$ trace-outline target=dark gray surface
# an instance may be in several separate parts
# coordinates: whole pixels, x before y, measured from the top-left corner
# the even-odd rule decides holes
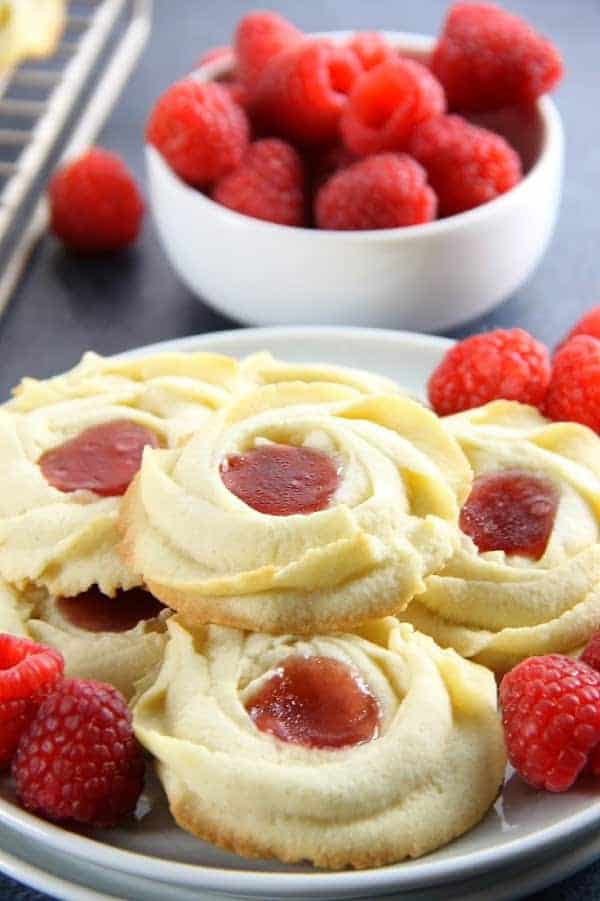
[[[235,324],[201,306],[170,272],[157,242],[151,222],[147,221],[143,237],[136,249],[118,258],[90,262],[65,253],[49,238],[39,247],[26,278],[0,325],[0,397],[25,374],[45,376],[70,367],[88,347],[107,354],[157,340],[231,327]],[[561,46],[569,73],[557,96],[567,132],[567,168],[564,197],[559,225],[550,250],[530,283],[498,310],[454,334],[464,334],[490,327],[520,325],[549,343],[555,343],[584,309],[600,301],[600,254],[598,250],[598,188],[600,181],[600,120],[598,114],[600,3],[594,0],[511,0],[510,7],[527,17]],[[145,115],[157,93],[188,69],[206,47],[227,42],[237,18],[256,4],[234,0],[157,0],[153,37],[143,60],[102,137],[103,145],[121,152],[143,182],[142,133]],[[282,0],[261,5],[278,9],[305,29],[360,28],[385,28],[434,33],[438,29],[446,4],[445,0],[422,0],[413,3],[385,0]],[[600,897],[600,863],[546,891],[530,897],[530,901],[583,901]],[[37,901],[43,897],[0,877],[0,898],[12,901]]]

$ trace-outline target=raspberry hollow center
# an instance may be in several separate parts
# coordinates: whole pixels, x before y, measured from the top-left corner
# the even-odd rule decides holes
[[[259,730],[271,734],[283,741],[312,748],[340,748],[367,742],[377,737],[380,719],[379,704],[367,686],[349,666],[333,658],[317,656],[306,657],[297,655],[287,658],[253,698],[246,705],[247,712]]]
[[[118,591],[116,597],[110,598],[103,594],[96,585],[83,593],[73,597],[60,597],[56,602],[59,611],[69,622],[77,628],[91,632],[126,632],[136,627],[139,622],[151,620],[160,615],[164,607],[153,595],[141,588],[136,588],[126,591]]]
[[[340,477],[338,464],[330,455],[314,448],[272,444],[260,446],[243,454],[230,455],[220,466],[221,477],[227,489],[249,506],[261,513],[278,516],[312,513],[324,509],[329,503],[339,484]]]
[[[534,475],[529,472],[515,469],[483,475],[476,479],[470,494],[460,513],[460,527],[464,533],[470,536],[480,552],[501,550],[508,554],[517,554],[538,560],[543,556],[555,521],[559,498],[559,493],[555,485],[548,479]]]

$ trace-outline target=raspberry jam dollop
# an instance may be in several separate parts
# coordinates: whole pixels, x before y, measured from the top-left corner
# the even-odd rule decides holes
[[[246,705],[247,712],[258,729],[273,735],[283,741],[314,748],[339,748],[363,743],[377,737],[381,712],[377,700],[357,674],[346,664],[329,657],[300,655],[287,658],[258,692]]]
[[[480,551],[502,550],[508,554],[517,554],[539,560],[544,553],[554,522],[558,505],[559,494],[555,485],[549,480],[521,470],[508,470],[480,476],[476,479],[470,494],[460,513],[460,529],[470,536]]]
[[[85,489],[102,496],[119,496],[124,494],[140,466],[144,446],[159,447],[159,440],[156,433],[134,422],[119,419],[88,428],[73,438],[46,452],[38,462],[44,476],[51,486],[63,492],[70,492]]]
[[[134,628],[140,622],[153,619],[160,615],[164,607],[153,595],[141,588],[136,588],[126,591],[118,591],[115,598],[109,598],[100,591],[96,585],[83,593],[73,597],[60,597],[56,602],[59,612],[76,628],[92,632],[125,632]]]
[[[327,506],[338,486],[340,477],[338,464],[331,456],[315,448],[272,444],[257,447],[243,454],[230,455],[221,466],[221,477],[226,487],[246,504],[261,513],[278,516],[312,513],[323,509]]]

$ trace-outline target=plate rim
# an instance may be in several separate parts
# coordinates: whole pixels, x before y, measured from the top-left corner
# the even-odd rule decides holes
[[[411,867],[402,879],[403,861],[386,867],[347,871],[284,873],[247,870],[180,862],[114,846],[106,842],[69,831],[20,809],[10,801],[0,798],[0,822],[17,832],[58,851],[73,853],[78,857],[121,872],[155,878],[162,882],[190,886],[223,895],[240,893],[273,898],[286,898],[306,892],[324,897],[356,895],[370,891],[400,891],[458,881],[509,864],[516,854],[521,860],[525,856],[548,852],[562,843],[571,840],[600,820],[600,795],[596,803],[528,836],[508,840],[499,847],[467,852],[450,860],[435,861],[433,852],[416,861],[410,861]],[[400,330],[331,325],[327,326],[279,326],[232,329],[170,339],[131,349],[114,356],[123,358],[158,352],[196,349],[235,354],[247,352],[243,345],[289,339],[309,341],[329,337],[390,345],[419,347],[438,354],[452,346],[453,340],[444,337]],[[239,350],[226,349],[232,343],[241,345]]]

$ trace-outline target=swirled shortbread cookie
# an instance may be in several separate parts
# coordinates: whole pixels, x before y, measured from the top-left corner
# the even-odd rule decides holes
[[[290,636],[277,637],[208,625],[192,634],[175,617],[169,621],[170,638],[162,668],[155,684],[144,693],[134,709],[134,727],[139,740],[153,754],[176,822],[194,835],[245,856],[272,857],[291,863],[306,860],[327,868],[379,866],[429,852],[476,825],[496,798],[503,780],[505,761],[503,735],[496,709],[496,691],[493,675],[390,618],[371,625],[370,634],[315,636],[306,639]]]
[[[65,661],[65,672],[68,677],[86,678],[110,683],[120,690],[128,700],[133,697],[137,682],[154,674],[161,663],[166,640],[166,621],[171,612],[140,587],[118,593],[115,598],[107,598],[95,588],[75,598],[52,598],[45,589],[32,587],[21,593],[0,580],[0,632],[30,637],[37,642],[50,646],[61,652]]]
[[[342,366],[320,363],[301,363],[284,361],[274,357],[267,351],[250,355],[241,361],[240,366],[241,384],[250,387],[259,387],[265,385],[280,385],[286,382],[319,382],[338,385],[353,389],[360,394],[393,393],[401,389],[393,380],[368,371]]]
[[[22,636],[27,636],[26,623],[33,605],[33,595],[42,593],[39,589],[25,595],[9,585],[0,578],[0,633],[7,633]]]
[[[402,609],[424,586],[424,577],[440,568],[456,548],[458,510],[470,487],[471,471],[463,454],[432,412],[404,396],[387,394],[344,400],[352,390],[344,386],[294,383],[259,388],[208,421],[202,431],[174,451],[146,450],[140,471],[123,501],[121,524],[125,536],[121,550],[129,566],[145,581],[154,595],[184,614],[188,624],[211,622],[269,632],[330,631]]]
[[[153,673],[161,663],[166,639],[166,622],[170,612],[146,591],[138,588],[118,592],[115,598],[109,598],[93,588],[75,598],[54,598],[40,592],[35,602],[31,604],[26,626],[28,634],[36,641],[59,650],[65,659],[65,672],[68,677],[86,678],[113,684],[129,701],[134,694],[137,682]]]
[[[499,401],[444,419],[448,432],[459,441],[475,472],[474,486],[461,514],[462,544],[443,571],[427,579],[427,591],[410,604],[403,617],[444,646],[451,646],[461,654],[503,673],[524,657],[552,652],[571,653],[585,643],[600,624],[600,440],[591,430],[575,423],[549,423],[534,408],[507,401]]]
[[[44,382],[26,378],[16,390],[14,399],[0,410],[0,576],[15,584],[33,582],[47,588],[55,596],[75,596],[96,583],[107,596],[140,582],[114,551],[118,538],[115,525],[122,495],[137,470],[144,445],[171,447],[203,423],[211,412],[225,404],[238,382],[238,367],[234,360],[210,354],[161,354],[129,360],[104,359],[87,353],[80,364],[71,372]]]

